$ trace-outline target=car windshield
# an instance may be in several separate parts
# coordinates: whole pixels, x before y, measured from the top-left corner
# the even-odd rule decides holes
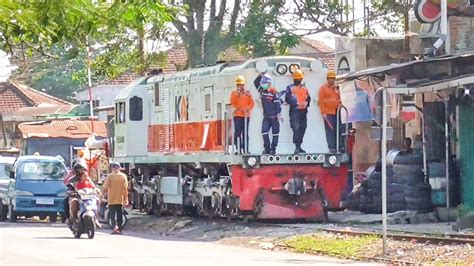
[[[0,163],[0,179],[8,179],[9,177],[10,172],[11,168],[11,164],[5,163]]]
[[[63,179],[66,173],[66,169],[63,163],[58,161],[40,160],[42,161],[36,160],[29,160],[21,163],[18,173],[18,177],[24,180],[54,180]]]

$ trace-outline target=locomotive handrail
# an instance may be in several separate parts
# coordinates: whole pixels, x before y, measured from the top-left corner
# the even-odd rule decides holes
[[[348,110],[345,106],[341,105],[340,105],[337,110],[336,132],[336,152],[339,153],[340,151],[339,142],[340,144],[340,129],[341,119],[340,121],[341,115],[341,110],[345,110],[346,116],[345,131],[346,131],[345,135],[345,139],[344,148],[347,149],[347,144],[349,132],[348,119],[349,113],[348,115]]]
[[[244,139],[240,141],[244,142],[244,149],[243,153],[246,154],[248,154],[248,141],[249,143],[247,128],[248,128],[247,117],[247,112],[245,112],[244,115],[244,133],[243,135]],[[239,145],[239,149],[240,151],[240,147]]]

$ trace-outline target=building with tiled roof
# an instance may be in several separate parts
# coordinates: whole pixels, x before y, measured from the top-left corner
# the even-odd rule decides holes
[[[334,69],[335,65],[335,50],[324,43],[320,41],[303,37],[302,37],[298,45],[289,49],[288,54],[293,55],[303,56],[317,58],[330,69]]]
[[[15,113],[21,110],[28,109],[31,114],[34,114],[38,111],[34,108],[40,108],[43,112],[48,111],[54,112],[58,110],[64,110],[69,109],[74,106],[66,101],[20,84],[15,83],[8,81],[4,82],[0,82],[0,113],[2,114],[5,136],[2,135],[3,131],[0,131],[0,147],[4,147],[5,145],[4,137],[7,144],[6,146],[11,146],[12,141],[16,126],[19,121],[24,121],[24,118],[18,117]]]
[[[71,105],[71,103],[23,85],[18,84],[6,81],[8,82],[0,82],[0,111],[4,114],[10,114],[20,109],[25,107],[44,106],[52,106]]]

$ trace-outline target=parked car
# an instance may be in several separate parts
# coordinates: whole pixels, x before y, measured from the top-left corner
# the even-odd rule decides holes
[[[10,180],[10,172],[14,163],[16,159],[16,157],[10,157],[0,156],[0,221],[2,221],[6,220],[8,209],[8,205],[2,203],[4,202],[8,202],[7,199],[7,193],[8,187]]]
[[[16,222],[18,216],[23,216],[27,217],[38,216],[44,220],[48,215],[51,222],[56,222],[58,213],[63,214],[64,210],[64,200],[66,196],[66,186],[62,183],[67,171],[64,162],[55,157],[45,156],[20,156],[16,160],[10,173],[10,177],[7,192],[6,202],[2,198],[2,217],[5,217],[5,209],[3,206],[7,205],[8,213],[8,218],[10,222]]]

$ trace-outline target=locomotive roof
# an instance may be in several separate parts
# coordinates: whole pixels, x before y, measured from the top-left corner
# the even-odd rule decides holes
[[[273,56],[271,57],[261,57],[263,58],[250,59],[244,62],[239,62],[221,63],[211,66],[202,67],[181,71],[171,74],[167,74],[150,77],[147,81],[147,83],[152,83],[161,82],[165,83],[169,82],[184,81],[189,79],[207,76],[212,76],[218,74],[229,75],[236,74],[240,73],[243,69],[251,68],[255,68],[256,62],[263,60],[267,62],[270,67],[275,66],[276,63],[281,62],[293,62],[297,61],[301,63],[305,62],[304,67],[308,67],[311,62],[318,59],[308,57],[290,56]]]
[[[310,67],[311,62],[317,60],[317,59],[309,57],[291,56],[273,56],[269,57],[263,57],[254,59],[250,59],[244,62],[239,62],[221,63],[211,66],[202,67],[181,71],[171,74],[166,74],[149,77],[141,77],[137,79],[130,84],[123,90],[119,94],[114,100],[126,100],[135,86],[155,83],[159,82],[164,83],[170,83],[184,81],[191,79],[209,76],[213,76],[217,74],[224,75],[238,75],[242,70],[256,67],[256,62],[264,60],[268,63],[269,67],[274,67],[277,63],[286,62],[296,62],[300,63],[302,67]]]

